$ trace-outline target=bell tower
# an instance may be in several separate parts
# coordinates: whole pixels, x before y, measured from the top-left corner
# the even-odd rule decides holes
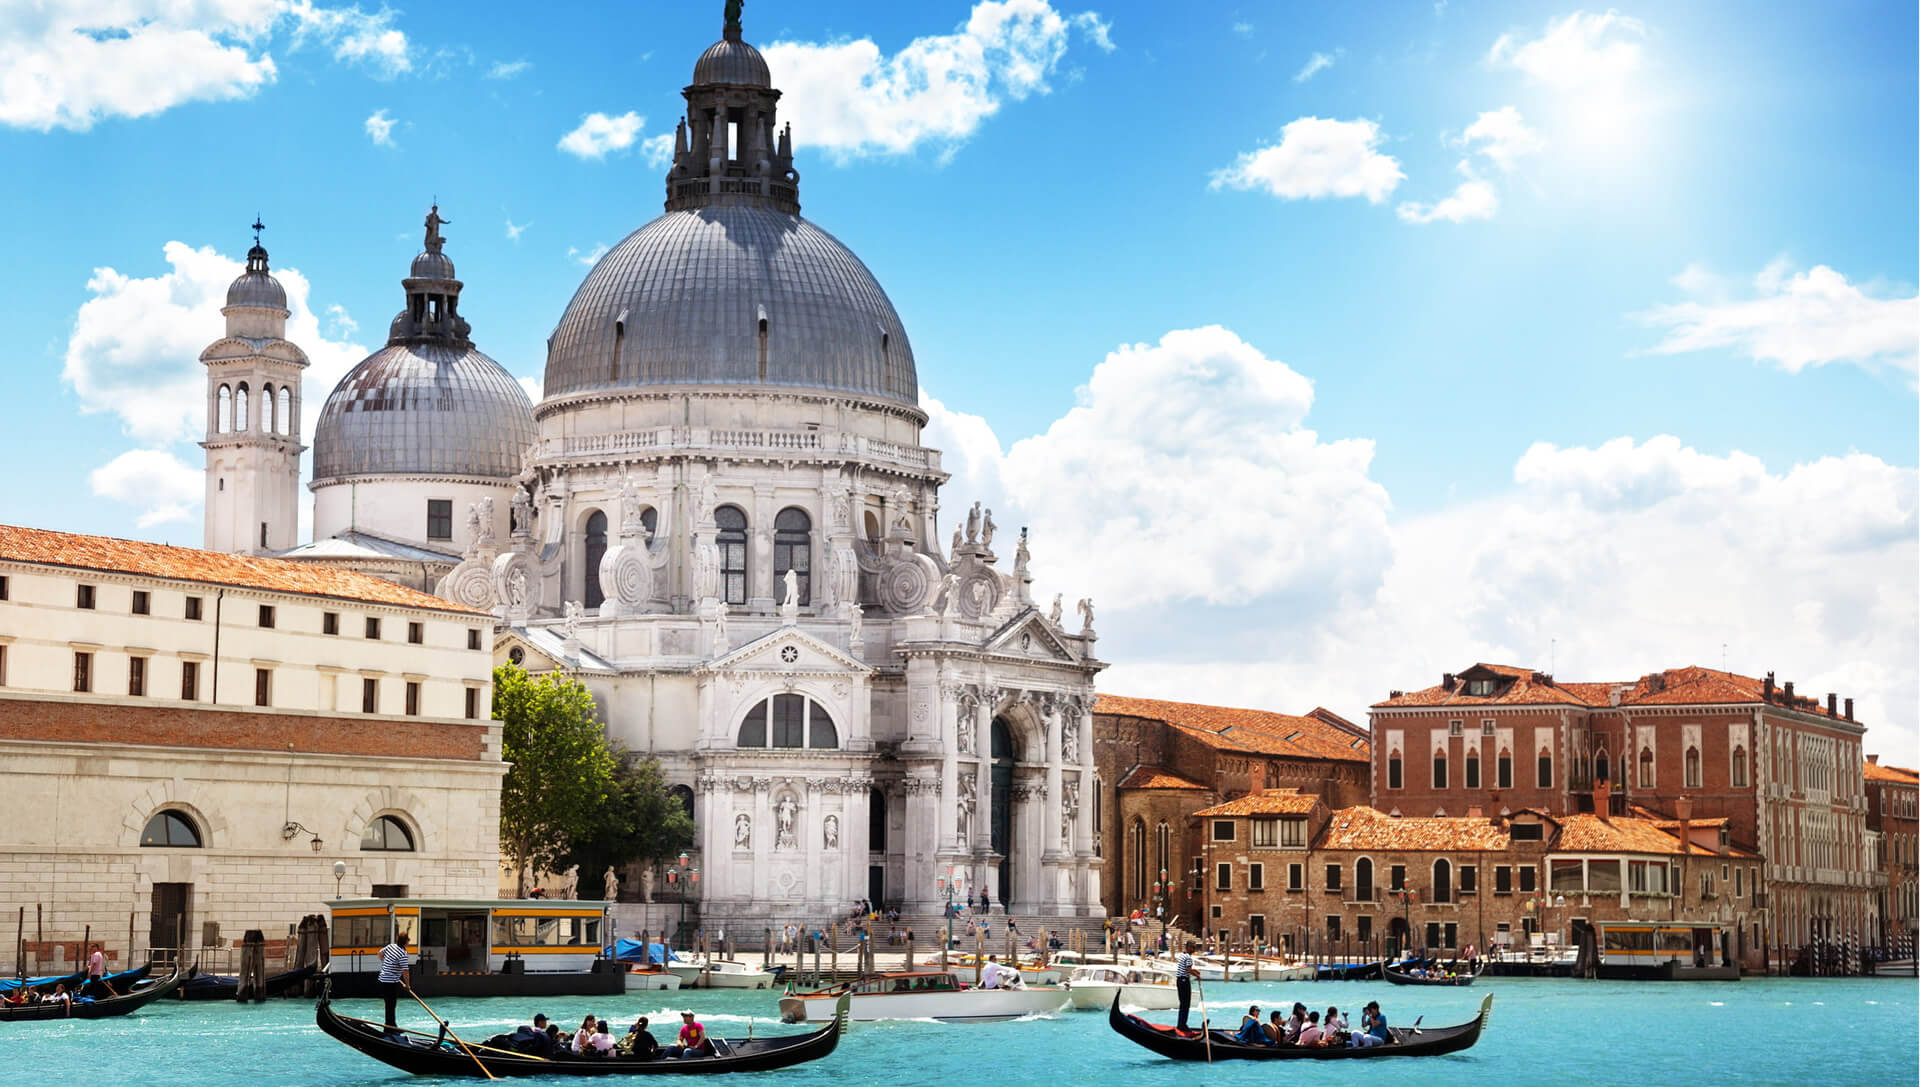
[[[283,286],[270,274],[267,251],[260,244],[259,233],[265,226],[257,219],[244,273],[230,285],[222,312],[226,322],[225,335],[207,347],[199,357],[207,371],[207,429],[201,446],[206,452],[206,494],[204,510],[204,547],[209,550],[250,555],[266,555],[290,549],[298,542],[297,502],[301,452],[301,376],[309,361],[299,348],[284,338],[289,311]]]

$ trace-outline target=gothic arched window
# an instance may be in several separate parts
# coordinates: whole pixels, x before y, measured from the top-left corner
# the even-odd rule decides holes
[[[1432,781],[1434,790],[1445,790],[1448,786],[1448,774],[1447,757],[1444,751],[1436,751],[1433,756],[1432,763]]]
[[[1470,747],[1466,752],[1464,760],[1464,787],[1470,790],[1475,790],[1481,788],[1481,767],[1479,754],[1477,748]]]
[[[237,432],[242,432],[248,429],[249,423],[248,386],[244,381],[237,385],[234,395],[233,430]]]
[[[1599,782],[1608,782],[1610,778],[1610,767],[1607,755],[1603,748],[1594,755],[1594,779]]]
[[[223,384],[219,387],[217,395],[216,428],[217,433],[230,433],[233,428],[233,390],[229,385]]]
[[[1684,757],[1684,787],[1691,788],[1699,788],[1701,784],[1701,757],[1697,747],[1689,746]]]
[[[1732,755],[1730,781],[1732,786],[1736,788],[1743,788],[1747,786],[1747,754],[1743,744],[1735,747]]]
[[[775,584],[774,591],[779,603],[784,603],[784,578],[789,569],[795,573],[798,605],[805,606],[810,604],[810,557],[811,549],[810,532],[811,524],[809,516],[804,510],[791,507],[780,511],[775,522],[774,557],[773,571]]]
[[[278,390],[277,431],[282,435],[288,435],[292,433],[292,409],[290,387],[283,386]]]
[[[716,541],[719,554],[722,597],[725,603],[731,605],[745,605],[748,596],[747,573],[747,520],[745,514],[735,506],[720,506],[713,513],[718,532]]]
[[[1356,901],[1370,903],[1373,899],[1373,883],[1374,873],[1372,859],[1363,856],[1355,862],[1355,891]]]
[[[1638,787],[1644,789],[1653,788],[1655,784],[1655,768],[1654,757],[1650,747],[1643,747],[1639,757],[1639,776]]]
[[[599,567],[607,549],[608,519],[603,511],[596,510],[587,518],[584,551],[584,570],[585,578],[584,601],[587,608],[599,608],[604,601],[604,594],[599,575]]]
[[[262,422],[262,432],[271,434],[276,431],[276,404],[274,387],[269,383],[263,385],[261,414]]]

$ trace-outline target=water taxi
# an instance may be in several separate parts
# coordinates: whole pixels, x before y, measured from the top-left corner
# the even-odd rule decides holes
[[[701,957],[682,959],[676,957],[664,968],[678,979],[683,987],[693,988],[768,989],[774,984],[776,975],[744,961],[714,957]]]
[[[1122,1006],[1139,1010],[1166,1010],[1178,1007],[1178,995],[1173,975],[1167,971],[1150,967],[1089,965],[1076,968],[1063,984],[1069,995],[1070,1007],[1076,1010],[1103,1010],[1112,1006],[1116,992]]]
[[[1741,970],[1725,949],[1731,938],[1723,925],[1715,922],[1620,922],[1594,921],[1600,957],[1594,974],[1601,979],[1673,980],[1738,980]]]
[[[608,995],[624,992],[626,965],[609,959],[602,950],[610,903],[597,901],[400,898],[365,898],[330,900],[332,973],[335,996],[375,995],[381,950],[391,938],[403,938],[411,959],[411,987],[423,996]]]
[[[833,1017],[838,999],[850,995],[851,1016],[858,1021],[893,1019],[929,1019],[947,1022],[1001,1021],[1061,1011],[1069,1000],[1066,989],[1053,987],[1019,987],[999,988],[969,987],[954,971],[920,970],[879,974],[808,993],[789,993],[779,1001],[783,1022],[825,1022]]]

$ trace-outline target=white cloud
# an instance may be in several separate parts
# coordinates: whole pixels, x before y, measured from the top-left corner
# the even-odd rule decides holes
[[[1503,171],[1510,171],[1520,157],[1539,152],[1546,145],[1538,132],[1528,126],[1524,118],[1514,106],[1504,106],[1499,109],[1482,113],[1463,131],[1459,144],[1486,156]]]
[[[371,14],[362,12],[358,6],[347,8],[321,8],[306,0],[287,0],[285,10],[294,22],[296,47],[311,39],[332,48],[335,59],[364,65],[381,78],[391,78],[412,70],[409,42],[405,34],[392,25],[396,12],[386,8]]]
[[[561,137],[557,145],[559,149],[582,158],[602,159],[609,151],[622,151],[633,145],[644,125],[646,118],[633,111],[618,115],[596,112],[585,115],[578,126]]]
[[[1315,52],[1298,72],[1293,77],[1294,83],[1304,83],[1320,72],[1333,66],[1337,60],[1335,56],[1320,52]]]
[[[528,397],[533,403],[538,404],[543,397],[543,377],[520,376],[516,378]]]
[[[1006,103],[1049,92],[1048,78],[1059,69],[1074,29],[1101,50],[1113,50],[1109,24],[1091,11],[1065,16],[1044,0],[980,0],[955,33],[918,37],[896,53],[886,56],[869,37],[823,43],[776,41],[762,50],[783,92],[782,113],[793,122],[797,139],[842,159],[873,154],[907,154],[926,144],[950,154]]]
[[[1410,201],[1402,202],[1396,209],[1397,216],[1408,223],[1425,224],[1440,220],[1455,223],[1492,218],[1499,206],[1498,195],[1490,184],[1476,173],[1468,161],[1462,160],[1455,168],[1464,178],[1450,195],[1431,205]]]
[[[1626,83],[1640,66],[1647,26],[1639,20],[1611,10],[1601,14],[1579,11],[1549,21],[1544,32],[1536,39],[1510,33],[1498,37],[1486,56],[1490,65],[1518,69],[1537,82],[1564,91],[1585,91],[1597,88],[1616,88]]]
[[[1244,38],[1250,38],[1255,30],[1254,25],[1249,22],[1243,21],[1237,21],[1231,25],[1232,32],[1237,36]]]
[[[1363,196],[1376,205],[1386,198],[1404,177],[1395,159],[1378,151],[1382,136],[1377,123],[1365,119],[1350,121],[1305,117],[1284,125],[1280,143],[1241,154],[1233,165],[1213,173],[1211,188],[1262,189],[1284,199]]]
[[[367,117],[364,123],[364,129],[374,145],[386,147],[394,146],[391,134],[398,120],[388,116],[388,109],[382,108]]]
[[[609,247],[604,243],[597,243],[591,250],[583,252],[576,247],[569,247],[567,253],[568,257],[583,265],[591,267],[596,264],[608,251]]]
[[[1646,324],[1666,329],[1665,337],[1649,351],[1659,355],[1725,348],[1794,373],[1811,366],[1848,362],[1871,370],[1889,368],[1915,375],[1920,333],[1920,296],[1909,292],[1876,298],[1825,264],[1797,272],[1783,262],[1774,262],[1755,277],[1751,298],[1721,298],[1719,280],[1700,266],[1691,265],[1674,279],[1675,285],[1699,297],[1658,307],[1633,315]]]
[[[517,242],[524,231],[531,226],[532,222],[516,225],[509,217],[505,222],[505,236],[511,241]]]
[[[672,162],[676,137],[674,133],[661,133],[644,139],[641,144],[642,152],[648,165],[653,168],[659,169],[664,168]]]
[[[524,59],[519,59],[511,62],[496,62],[490,66],[485,78],[499,80],[513,79],[532,67],[531,62]]]
[[[134,449],[121,454],[89,474],[90,491],[94,496],[142,508],[135,524],[143,529],[162,523],[191,520],[194,509],[204,500],[205,474],[203,467],[190,466],[168,451],[159,449]]]
[[[129,276],[109,267],[96,268],[86,287],[93,296],[79,307],[68,343],[62,377],[78,398],[83,414],[117,414],[128,437],[150,449],[199,438],[205,431],[206,375],[197,355],[225,331],[221,309],[230,283],[243,269],[243,262],[207,248],[170,240],[162,249],[171,270],[152,277]],[[319,415],[318,406],[344,372],[368,353],[365,347],[327,333],[309,305],[311,284],[296,268],[281,267],[273,273],[287,291],[290,313],[287,336],[308,354],[310,365],[303,378],[304,422],[310,429]],[[341,330],[345,310],[329,306],[330,325]]]
[[[358,331],[359,325],[342,305],[335,303],[327,306],[325,312],[327,326],[336,338],[349,337]]]

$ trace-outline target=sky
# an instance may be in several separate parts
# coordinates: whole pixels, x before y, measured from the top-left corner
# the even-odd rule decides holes
[[[1913,4],[1690,3],[1601,8],[1447,0],[1359,5],[747,0],[745,35],[765,52],[793,129],[805,214],[858,252],[888,291],[910,332],[948,513],[982,500],[1003,526],[1028,526],[1041,602],[1093,600],[1103,691],[1303,712],[1319,704],[1362,721],[1368,704],[1480,661],[1524,665],[1576,680],[1624,679],[1689,663],[1796,680],[1799,690],[1855,697],[1870,750],[1912,766],[1920,743],[1916,224],[1916,16]],[[475,341],[538,395],[545,338],[596,256],[660,212],[662,164],[694,58],[720,34],[720,2],[347,5],[320,0],[45,0],[0,6],[0,336],[8,393],[0,455],[17,467],[0,520],[67,530],[199,543],[204,380],[196,355],[221,332],[218,308],[259,217],[294,313],[289,335],[307,351],[306,422],[349,367],[380,344],[429,202],[439,201]]]

